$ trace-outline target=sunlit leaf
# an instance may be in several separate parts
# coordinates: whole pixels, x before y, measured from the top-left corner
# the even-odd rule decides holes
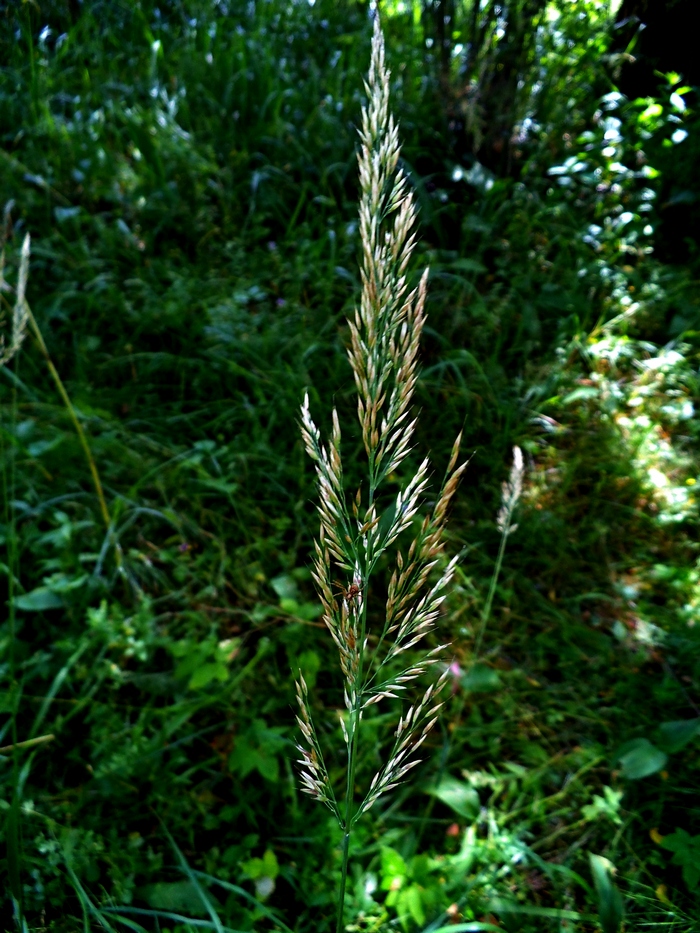
[[[381,854],[382,890],[391,890],[401,886],[407,873],[407,866],[405,861],[401,855],[394,849],[390,847],[383,847]]]
[[[427,793],[442,801],[456,813],[470,820],[476,818],[480,809],[480,800],[477,791],[467,783],[447,775],[445,775],[436,786],[428,789]]]

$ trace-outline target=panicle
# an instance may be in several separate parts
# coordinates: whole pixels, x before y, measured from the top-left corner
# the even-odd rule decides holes
[[[6,344],[4,336],[0,336],[0,366],[6,365],[19,351],[26,336],[29,319],[29,307],[26,300],[26,289],[28,278],[30,251],[30,237],[28,233],[24,238],[20,254],[20,263],[15,291],[15,301],[12,314],[9,342]],[[9,213],[12,203],[6,207],[0,244],[0,292],[11,291],[11,287],[7,284],[4,277],[5,255],[4,249],[9,230],[10,222]]]
[[[501,504],[497,517],[497,526],[502,533],[507,536],[517,529],[517,525],[512,525],[511,520],[513,513],[522,493],[524,467],[521,449],[517,445],[513,449],[513,462],[508,481],[502,484],[502,495]]]
[[[415,680],[436,671],[447,644],[425,651],[420,658],[406,654],[435,629],[457,561],[444,558],[444,531],[450,504],[467,464],[458,465],[461,435],[455,440],[442,486],[431,513],[418,519],[430,474],[430,462],[425,458],[396,495],[391,510],[383,516],[374,499],[380,483],[399,469],[411,450],[416,423],[410,409],[418,377],[418,358],[425,317],[428,272],[427,268],[416,285],[409,280],[409,266],[416,242],[416,203],[406,175],[401,167],[398,128],[389,110],[389,72],[386,66],[383,37],[376,17],[367,90],[368,100],[362,112],[359,153],[362,297],[349,322],[349,358],[355,381],[360,432],[368,461],[368,491],[363,505],[362,487],[349,503],[344,489],[339,415],[333,410],[330,437],[324,440],[311,415],[308,393],[301,408],[300,427],[305,448],[315,465],[320,525],[312,573],[323,609],[323,620],[337,649],[344,682],[344,709],[339,712],[339,724],[348,754],[348,786],[345,818],[339,813],[308,705],[307,688],[302,676],[297,683],[298,722],[303,741],[299,746],[302,790],[329,806],[345,830],[384,793],[400,784],[420,760],[414,756],[436,723],[441,705],[435,698],[447,679],[444,673],[399,720],[390,757],[374,777],[362,805],[349,816],[354,788],[350,786],[358,730],[364,711],[385,700],[401,700]],[[383,627],[372,634],[368,629],[366,599],[371,575],[379,557],[413,529],[413,539],[405,551],[399,550],[389,584]],[[333,579],[337,569],[347,576],[345,586]]]

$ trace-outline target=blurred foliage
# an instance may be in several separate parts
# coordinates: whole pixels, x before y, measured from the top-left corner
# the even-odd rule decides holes
[[[298,439],[297,414],[303,392],[338,405],[348,449],[359,452],[344,322],[358,295],[355,148],[371,32],[368,5],[351,1],[38,2],[0,4],[0,199],[14,202],[3,291],[15,284],[22,235],[33,236],[28,300],[90,443],[110,509],[106,530],[81,446],[38,347],[29,343],[0,376],[3,502],[0,583],[9,618],[0,627],[2,870],[32,929],[330,931],[339,865],[337,830],[319,809],[303,802],[295,785],[292,673],[301,670],[313,690],[316,720],[337,749],[340,682],[307,567],[315,521],[311,472]],[[452,520],[450,549],[465,555],[442,623],[454,655],[451,699],[417,777],[363,821],[354,847],[349,930],[503,929],[509,931],[696,930],[700,658],[697,467],[700,326],[697,251],[692,224],[697,201],[698,94],[678,65],[661,75],[651,96],[624,96],[625,72],[638,30],[624,39],[603,0],[387,3],[382,8],[407,170],[421,203],[420,266],[430,263],[429,322],[423,349],[418,447],[429,450],[439,475],[460,426],[473,459]],[[500,542],[495,519],[515,442],[526,452],[527,482],[478,666],[471,652]],[[379,744],[388,726],[379,714],[365,724]]]

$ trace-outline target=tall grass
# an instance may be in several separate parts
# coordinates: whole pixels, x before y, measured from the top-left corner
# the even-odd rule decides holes
[[[379,505],[387,478],[398,472],[409,453],[416,423],[410,407],[416,381],[428,277],[427,268],[415,288],[409,289],[410,262],[415,242],[416,207],[407,177],[399,166],[398,128],[390,111],[389,84],[381,26],[376,16],[367,91],[369,100],[363,111],[359,163],[361,191],[360,222],[363,262],[361,303],[350,324],[351,344],[349,355],[358,394],[358,417],[368,468],[366,486],[358,488],[349,509],[343,477],[340,420],[334,408],[331,439],[326,447],[310,414],[308,394],[302,408],[301,423],[305,449],[316,465],[321,526],[315,545],[314,578],[324,610],[323,619],[338,650],[347,716],[339,718],[347,750],[346,786],[342,800],[336,796],[307,702],[308,690],[302,675],[297,682],[300,727],[306,743],[300,746],[303,790],[330,808],[343,832],[341,881],[338,903],[337,932],[344,929],[344,906],[351,832],[358,821],[383,794],[400,784],[419,761],[415,755],[436,722],[441,705],[436,699],[450,672],[446,670],[400,718],[386,763],[376,772],[359,803],[355,802],[355,778],[363,712],[374,704],[401,699],[407,687],[437,664],[446,646],[442,645],[407,663],[402,656],[434,630],[458,558],[450,560],[433,583],[430,574],[443,563],[443,534],[449,505],[466,465],[457,466],[460,436],[455,441],[443,484],[432,512],[418,521],[421,500],[429,481],[429,462],[426,458],[382,515]],[[395,563],[381,620],[375,629],[369,612],[375,573],[382,558],[395,549]],[[334,592],[336,572],[347,580],[338,597]],[[414,535],[404,556],[403,535],[411,529]]]
[[[0,73],[1,201],[16,198],[17,255],[26,228],[32,232],[31,304],[48,349],[90,443],[123,557],[124,574],[113,572],[103,516],[81,445],[31,330],[20,355],[1,371],[3,454],[8,479],[6,544],[22,579],[6,577],[16,598],[15,680],[23,687],[13,743],[8,712],[0,725],[0,776],[6,802],[25,773],[19,810],[24,908],[29,927],[65,933],[134,916],[150,930],[170,923],[217,928],[192,879],[215,890],[222,925],[243,930],[275,929],[280,912],[297,933],[327,933],[335,923],[337,877],[329,810],[301,801],[293,783],[290,664],[299,664],[341,817],[345,810],[345,743],[314,710],[333,705],[338,650],[332,638],[318,636],[318,605],[306,567],[313,534],[309,474],[295,419],[306,384],[314,413],[334,394],[343,431],[343,488],[355,490],[365,463],[345,354],[344,314],[359,294],[353,115],[360,108],[360,74],[372,38],[364,5],[195,1],[187,6],[142,4],[84,4],[74,24],[55,5],[22,4],[22,45],[15,41],[11,14],[4,18],[8,67]],[[412,779],[353,825],[345,918],[374,931],[398,924],[428,933],[449,919],[483,927],[490,917],[529,933],[560,929],[565,918],[592,930],[596,899],[586,849],[612,860],[625,898],[646,892],[628,912],[664,931],[670,908],[653,893],[662,882],[674,904],[688,902],[682,930],[695,931],[698,917],[682,878],[648,833],[691,825],[696,748],[669,757],[669,778],[626,779],[614,759],[621,742],[694,714],[686,699],[698,669],[684,613],[696,614],[692,453],[697,443],[697,418],[673,420],[699,393],[688,362],[645,358],[668,341],[663,315],[682,305],[663,296],[676,271],[651,279],[653,259],[620,251],[621,236],[653,219],[653,212],[621,228],[615,220],[641,176],[621,177],[618,160],[636,172],[631,123],[620,108],[626,150],[563,186],[547,170],[572,156],[579,128],[594,135],[581,160],[597,165],[608,116],[590,69],[574,67],[583,46],[561,42],[573,17],[587,36],[579,2],[560,5],[543,90],[558,103],[545,135],[525,144],[522,185],[501,177],[477,187],[469,153],[455,152],[442,107],[431,93],[431,57],[411,16],[384,18],[393,92],[401,102],[402,157],[420,205],[418,258],[432,269],[414,405],[422,411],[411,443],[442,465],[461,424],[472,459],[447,532],[452,554],[468,542],[439,622],[455,656],[447,701]],[[406,555],[419,514],[374,568],[369,585],[331,559],[331,593],[351,632],[363,600],[368,637],[364,666],[385,656],[395,633],[378,646],[395,547]],[[401,717],[391,697],[366,710],[357,734],[355,811],[383,765],[375,738]],[[505,540],[493,520],[510,450],[517,441],[528,459],[528,484],[517,533]],[[395,516],[397,482],[409,479],[413,454],[378,485],[374,500],[382,534]],[[668,501],[688,505],[684,524],[649,486],[637,448],[670,478]],[[645,646],[632,636],[637,619],[675,633],[663,645]],[[187,874],[153,813],[160,814],[193,870]],[[598,316],[618,319],[604,340],[589,331]],[[590,222],[606,230],[599,247],[586,243]],[[633,296],[643,307],[620,319],[622,297]],[[274,887],[263,912],[250,892]],[[473,664],[481,618],[490,627]],[[408,652],[391,661],[395,684]],[[359,519],[364,522],[369,496],[365,478]],[[0,622],[5,665],[8,627]]]

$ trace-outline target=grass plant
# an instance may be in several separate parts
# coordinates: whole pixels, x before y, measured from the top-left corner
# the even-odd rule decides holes
[[[416,423],[410,408],[417,377],[418,353],[423,326],[428,270],[414,289],[409,288],[410,265],[415,239],[416,208],[406,175],[399,166],[398,128],[390,111],[389,78],[380,23],[376,15],[367,90],[368,104],[363,110],[359,164],[361,193],[360,228],[363,260],[361,305],[349,322],[351,337],[350,359],[358,395],[357,411],[368,470],[364,498],[361,486],[348,509],[342,468],[340,420],[334,408],[331,439],[326,447],[310,414],[308,394],[302,407],[301,424],[305,449],[316,465],[321,526],[315,545],[314,578],[323,607],[323,619],[339,652],[347,717],[340,720],[347,750],[345,799],[337,800],[307,703],[308,688],[302,674],[297,683],[300,728],[307,744],[300,746],[303,790],[330,808],[343,832],[337,933],[342,933],[350,842],[353,827],[383,794],[399,785],[419,762],[414,756],[435,724],[442,703],[436,700],[449,674],[446,670],[398,720],[393,746],[384,765],[375,774],[358,805],[354,799],[362,715],[370,707],[390,699],[399,700],[405,690],[441,660],[444,644],[417,658],[403,655],[433,632],[458,558],[444,565],[436,582],[429,577],[441,562],[447,510],[466,465],[457,466],[460,436],[455,442],[435,508],[414,528],[429,478],[429,463],[426,458],[383,515],[378,510],[386,479],[399,470],[409,454]],[[415,532],[405,557],[398,549],[381,624],[373,632],[368,621],[368,606],[379,563],[409,528]],[[333,592],[336,572],[348,579],[338,598]]]

